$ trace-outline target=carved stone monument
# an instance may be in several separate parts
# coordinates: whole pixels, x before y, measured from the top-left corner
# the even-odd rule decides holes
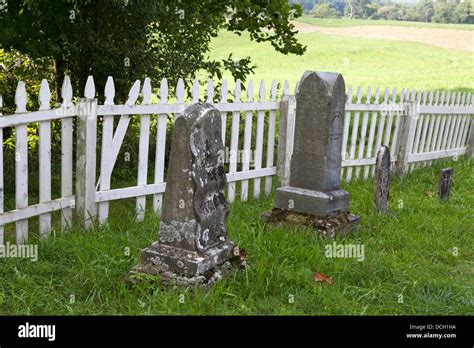
[[[376,157],[375,171],[374,184],[374,201],[376,209],[380,212],[387,214],[389,213],[389,202],[390,180],[390,168],[391,164],[390,151],[387,146],[382,146],[378,151]]]
[[[447,201],[449,199],[451,184],[452,180],[453,170],[452,168],[445,168],[440,171],[440,173],[438,185],[438,196],[439,200],[443,201]]]
[[[160,224],[158,241],[142,251],[142,263],[132,271],[131,275],[138,273],[159,274],[162,283],[189,286],[207,287],[220,277],[233,255],[234,244],[227,238],[226,223],[229,209],[224,197],[226,178],[223,165],[218,159],[220,154],[224,151],[221,134],[221,115],[211,104],[202,103],[192,105],[185,110],[184,114],[176,119],[172,142],[166,187]]]
[[[326,217],[333,220],[329,225],[337,225],[337,232],[343,235],[347,234],[351,226],[358,222],[358,217],[348,213],[349,205],[349,193],[340,189],[342,154],[343,119],[346,99],[344,79],[341,74],[326,72],[316,72],[306,71],[299,84],[296,94],[296,112],[294,142],[294,147],[291,159],[289,185],[276,189],[275,208],[270,215],[262,216],[267,221],[288,220],[289,213],[296,214],[305,214],[311,217]],[[336,215],[340,217],[339,223],[333,221]],[[324,225],[324,221],[319,218],[320,224]],[[334,228],[329,234],[335,235]],[[308,223],[315,225],[314,219]]]

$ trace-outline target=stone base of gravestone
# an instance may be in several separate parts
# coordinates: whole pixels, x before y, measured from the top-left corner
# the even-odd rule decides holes
[[[246,262],[239,254],[235,254],[233,245],[226,250],[213,250],[214,254],[210,253],[206,255],[202,254],[191,254],[183,250],[164,250],[160,245],[155,243],[150,247],[142,250],[142,262],[131,270],[128,274],[125,279],[127,283],[133,285],[145,280],[155,281],[156,277],[158,277],[162,286],[169,287],[199,288],[205,290],[209,289],[216,281],[225,277],[233,271],[237,270],[245,266]],[[194,273],[190,272],[193,269],[197,271]]]
[[[297,227],[305,228],[309,227],[313,229],[317,235],[325,237],[334,238],[337,236],[345,237],[351,232],[357,232],[360,218],[346,211],[339,211],[332,215],[320,216],[276,208],[271,211],[262,213],[261,218],[261,222],[272,224],[280,227],[287,226],[292,228]]]

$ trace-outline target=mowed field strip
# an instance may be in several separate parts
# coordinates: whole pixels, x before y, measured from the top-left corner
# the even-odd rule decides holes
[[[437,46],[443,48],[469,51],[474,52],[474,31],[465,30],[421,27],[410,27],[389,25],[364,25],[358,26],[336,27],[319,26],[298,21],[294,21],[295,28],[302,34],[309,33],[316,33],[366,38],[415,42]]]

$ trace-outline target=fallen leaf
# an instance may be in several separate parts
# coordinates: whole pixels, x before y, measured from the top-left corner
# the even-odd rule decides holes
[[[434,195],[435,194],[431,191],[426,191],[426,193],[431,199]]]
[[[333,284],[333,280],[331,276],[327,276],[320,272],[316,272],[314,275],[314,278],[316,282],[325,282],[331,285]]]

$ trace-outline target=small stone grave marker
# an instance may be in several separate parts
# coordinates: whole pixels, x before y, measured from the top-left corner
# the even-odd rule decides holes
[[[441,170],[439,178],[438,187],[438,196],[439,200],[443,201],[447,201],[449,198],[452,180],[453,172],[453,168],[446,168]]]
[[[390,180],[390,172],[391,160],[390,151],[387,146],[382,146],[378,151],[376,157],[375,171],[374,184],[374,201],[377,211],[387,214],[389,213],[389,202]]]

